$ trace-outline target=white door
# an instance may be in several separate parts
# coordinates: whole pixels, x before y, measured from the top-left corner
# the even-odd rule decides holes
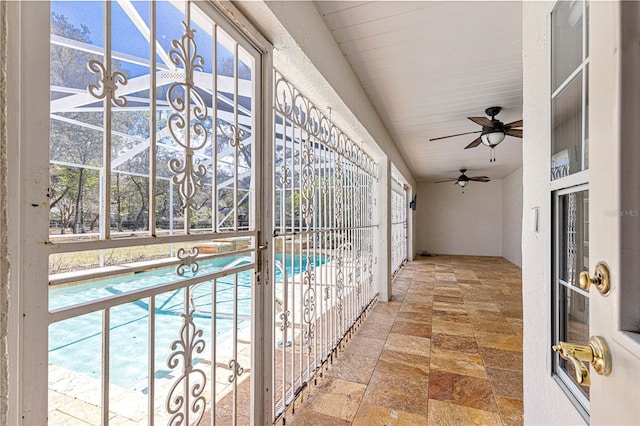
[[[590,423],[595,424],[640,424],[640,273],[640,218],[639,214],[640,194],[638,133],[640,129],[640,51],[637,47],[640,37],[640,5],[636,2],[591,2],[590,24],[589,133],[590,205],[589,209],[591,274],[596,263],[604,260],[610,267],[611,292],[603,297],[593,285],[590,290],[590,335],[604,337],[611,354],[611,373],[607,376],[597,375],[591,367]]]

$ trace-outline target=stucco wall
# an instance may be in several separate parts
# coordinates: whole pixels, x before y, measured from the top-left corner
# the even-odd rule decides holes
[[[523,118],[526,128],[523,143],[523,159],[522,178],[524,191],[523,200],[522,269],[524,324],[523,360],[524,376],[524,415],[526,424],[564,425],[583,424],[583,420],[553,379],[550,373],[551,355],[549,348],[551,344],[550,285],[551,206],[549,185],[550,169],[550,147],[549,134],[550,112],[550,94],[548,50],[549,46],[547,22],[548,14],[553,7],[553,2],[523,2]],[[539,232],[533,232],[528,225],[530,212],[533,207],[539,207]]]
[[[522,267],[522,201],[523,197],[522,178],[522,168],[520,168],[502,179],[502,256],[506,259],[518,266]]]
[[[488,256],[502,256],[502,180],[494,180],[488,183],[470,183],[463,192],[460,187],[446,183],[435,184],[431,183],[420,183],[418,187],[418,195],[416,215],[418,232],[417,251],[425,250],[435,254],[479,255]]]

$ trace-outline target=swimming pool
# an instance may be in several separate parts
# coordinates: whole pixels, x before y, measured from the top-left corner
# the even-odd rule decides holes
[[[109,371],[111,383],[134,390],[146,392],[148,383],[148,358],[149,298],[110,308]],[[102,374],[102,312],[95,312],[52,324],[49,328],[49,363],[91,377],[100,378]],[[207,346],[202,356],[209,358],[213,322],[211,312],[215,311],[215,334],[217,347],[228,352],[232,344],[235,275],[231,275],[217,279],[215,290],[215,309],[212,310],[212,286],[210,280],[192,287],[192,297],[197,307],[194,317],[195,326],[201,330]],[[167,267],[70,286],[49,289],[49,305],[50,311],[176,280],[175,267]],[[171,346],[178,337],[184,309],[184,289],[179,289],[155,296],[155,377],[160,378],[175,374],[167,366],[167,360],[172,351]],[[252,270],[237,273],[237,313],[239,317],[237,331],[239,340],[250,342],[251,290]],[[308,260],[318,266],[325,261],[319,256],[315,260],[299,255],[289,255],[285,258],[276,255],[276,260],[283,265],[288,276],[306,270]],[[242,264],[242,257],[201,261],[198,275],[214,272],[232,263]],[[275,268],[275,281],[282,280],[282,270]]]

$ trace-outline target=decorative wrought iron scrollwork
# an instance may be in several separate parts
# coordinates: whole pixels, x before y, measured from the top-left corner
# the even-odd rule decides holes
[[[328,193],[329,189],[329,185],[328,178],[324,177],[322,180],[321,186],[322,194],[325,195]]]
[[[362,220],[361,211],[361,191],[359,186],[359,182],[356,182],[356,188],[354,196],[353,207],[354,213],[354,217],[356,221],[356,226],[359,225]]]
[[[237,377],[241,376],[244,372],[244,368],[240,365],[238,361],[234,359],[231,359],[228,364],[229,369],[231,369],[232,373],[228,378],[229,383],[232,383],[237,380]]]
[[[577,252],[578,245],[575,237],[576,233],[577,215],[578,213],[576,192],[568,194],[568,207],[567,228],[566,239],[567,237],[566,248],[567,281],[572,285],[576,285],[577,281],[576,282]]]
[[[241,142],[247,133],[242,129],[239,128],[234,124],[219,123],[216,125],[221,135],[228,139],[230,147],[236,147],[241,150],[244,149],[244,145]]]
[[[307,139],[306,143],[303,143],[302,156],[303,163],[302,170],[302,193],[303,201],[301,208],[301,212],[306,224],[307,228],[311,227],[313,221],[313,217],[315,209],[314,203],[315,189],[315,171],[313,155],[313,149],[311,145],[311,141]]]
[[[176,272],[179,276],[183,276],[187,269],[189,268],[193,274],[197,273],[199,269],[199,265],[196,260],[196,258],[199,254],[199,249],[194,246],[188,254],[184,248],[180,248],[177,253],[177,257],[180,259],[181,263],[177,267]]]
[[[169,357],[167,363],[168,367],[173,370],[182,364],[182,371],[169,390],[166,402],[167,413],[171,415],[168,425],[179,425],[192,423],[197,424],[202,420],[206,406],[206,400],[203,394],[206,384],[206,376],[204,371],[193,366],[194,355],[202,353],[205,348],[205,342],[202,338],[203,330],[197,329],[193,321],[193,309],[187,314],[182,314],[183,323],[180,330],[180,339],[173,342],[171,346],[172,353]],[[194,423],[189,420],[191,415],[195,415],[197,419]]]
[[[342,165],[339,159],[336,163],[334,171],[334,180],[335,184],[334,191],[334,216],[337,228],[343,228],[343,176]]]
[[[315,276],[314,267],[310,265],[309,259],[307,262],[307,267],[304,273],[303,279],[305,288],[303,298],[303,320],[306,325],[306,329],[303,334],[306,346],[310,349],[312,345],[312,343],[315,333],[316,302],[315,281]]]
[[[308,118],[309,116],[308,112],[309,106],[309,102],[303,96],[298,93],[294,99],[294,103],[293,116],[296,123],[303,127],[307,125]]]
[[[373,277],[373,249],[371,243],[368,248],[369,255],[368,264],[368,281],[369,289],[372,289]]]
[[[275,111],[282,115],[308,132],[310,136],[316,137],[335,151],[371,176],[375,176],[377,172],[375,162],[354,143],[325,116],[292,85],[278,73],[276,73],[275,92]]]
[[[372,289],[373,277],[373,252],[372,241],[370,238],[369,243],[367,248],[368,260],[368,281],[369,289]],[[372,209],[368,209],[368,215],[367,219],[370,226],[373,222],[372,220],[373,214]],[[368,205],[372,205],[374,200],[372,194],[368,192],[367,200],[368,198]]]
[[[287,167],[283,164],[281,167],[281,175],[279,180],[282,185],[285,186],[289,184],[290,182],[289,176],[290,172],[290,168]]]
[[[334,214],[337,228],[341,230],[344,226],[343,207],[343,181],[342,160],[338,159],[335,166],[334,173],[335,180],[334,195]],[[343,307],[344,272],[343,259],[343,251],[344,247],[343,236],[343,231],[338,231],[339,240],[341,245],[337,250],[338,251],[336,261],[336,290],[337,310],[340,321],[342,321]],[[331,140],[335,140],[333,136]]]
[[[115,96],[119,85],[126,85],[128,81],[124,73],[116,71],[111,74],[108,73],[105,67],[100,61],[94,60],[90,60],[87,64],[88,69],[93,73],[100,74],[100,80],[98,84],[90,84],[87,88],[88,92],[94,97],[98,99],[102,99],[108,97],[112,104],[119,107],[125,107],[127,104],[127,99],[123,96]]]
[[[293,86],[289,84],[286,80],[280,77],[276,80],[275,91],[276,95],[275,98],[275,102],[276,110],[285,116],[291,118],[293,101],[293,94],[294,90]]]
[[[194,71],[203,70],[204,58],[198,54],[194,36],[196,31],[191,29],[189,23],[183,21],[184,33],[180,40],[173,40],[171,44],[173,48],[169,53],[169,57],[174,65],[184,67],[185,81],[176,81],[167,89],[167,100],[173,111],[166,123],[173,141],[182,148],[184,156],[183,160],[176,158],[169,160],[169,169],[174,175],[172,179],[173,183],[179,186],[183,209],[196,208],[194,198],[198,188],[203,187],[206,174],[206,167],[202,164],[195,164],[194,159],[195,152],[203,148],[208,138],[208,131],[204,121],[208,118],[207,106],[203,96],[195,86],[194,79]]]
[[[356,264],[355,271],[356,295],[359,301],[361,293],[361,270],[362,266],[361,257],[361,250],[358,246],[358,249],[356,250],[356,254],[355,263]]]
[[[342,322],[343,306],[343,298],[344,282],[343,259],[342,248],[338,248],[338,254],[336,260],[336,305],[338,317]]]
[[[279,316],[282,322],[280,328],[280,330],[284,332],[285,330],[291,326],[291,322],[289,320],[290,312],[291,311],[287,310],[282,312]]]

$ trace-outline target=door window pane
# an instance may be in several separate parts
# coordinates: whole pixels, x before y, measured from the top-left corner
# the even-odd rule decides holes
[[[589,299],[583,295],[564,286],[560,286],[559,303],[559,323],[560,327],[559,331],[558,340],[569,342],[573,344],[588,345],[589,337]],[[573,364],[558,357],[558,367],[563,370],[575,384],[577,389],[587,397],[589,394],[589,388],[585,386],[580,386],[575,379],[575,370]],[[590,363],[584,363],[586,367],[590,369]]]
[[[551,125],[552,132],[551,145],[551,180],[562,178],[588,168],[588,137],[587,133],[588,123],[587,109],[588,105],[587,86],[587,70],[588,56],[586,52],[587,44],[587,24],[583,18],[587,10],[585,1],[576,1],[572,2],[558,2],[552,13],[552,56],[551,60],[552,102]]]
[[[582,164],[582,136],[583,120],[582,97],[582,73],[579,73],[552,101],[552,152],[551,179],[553,180],[567,176],[583,169]]]
[[[588,269],[589,264],[588,251],[588,191],[579,191],[558,197],[558,208],[560,215],[559,219],[558,246],[558,278],[568,285],[574,286],[578,286],[578,280],[580,272]]]
[[[553,11],[551,19],[552,23],[552,91],[556,90],[582,62],[583,58],[583,1],[577,1],[567,2],[561,1],[557,5]]]
[[[564,194],[555,196],[555,217],[556,223],[554,239],[555,260],[554,264],[555,274],[555,331],[554,342],[567,342],[572,344],[587,345],[590,336],[589,329],[589,300],[588,293],[579,288],[579,276],[582,271],[589,270],[589,218],[588,213],[589,205],[589,197],[588,190],[576,190],[568,193],[566,189]],[[554,354],[554,367],[559,379],[565,383],[573,395],[580,395],[578,399],[584,405],[588,403],[589,389],[585,386],[580,385],[575,378],[575,368],[573,364],[561,358],[558,354]],[[584,365],[589,368],[588,362]]]

